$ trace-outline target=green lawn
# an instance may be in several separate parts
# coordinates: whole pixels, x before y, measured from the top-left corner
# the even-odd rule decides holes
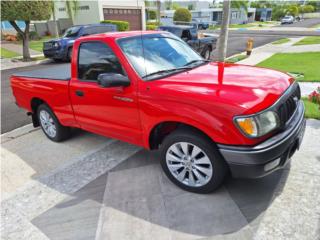
[[[233,57],[227,59],[226,62],[229,63],[235,63],[244,59],[248,57],[247,55],[246,55],[241,54],[237,55]]]
[[[39,40],[34,40],[29,42],[29,48],[33,50],[38,51],[41,53],[42,53],[43,47],[43,42],[53,39],[53,37],[49,36],[51,37],[43,37]],[[21,43],[19,42],[19,44],[23,44]]]
[[[318,24],[313,26],[311,27],[313,28],[320,28],[320,24]]]
[[[319,66],[320,52],[307,52],[303,53],[278,53],[258,64],[257,66],[269,68],[287,72],[300,73],[304,74],[304,77],[298,81],[320,82],[320,68]]]
[[[284,39],[280,39],[271,43],[274,45],[276,45],[283,44],[291,41],[289,40],[291,39],[286,38],[282,38]]]
[[[306,118],[310,118],[319,119],[320,121],[320,108],[319,110],[320,105],[317,104],[310,101],[306,98],[302,98],[303,101],[306,109],[305,112],[305,116]]]
[[[1,47],[1,57],[4,58],[11,58],[19,56],[19,54],[15,52],[11,51]]]
[[[229,27],[232,28],[248,28],[257,26],[253,24],[252,24],[248,23],[250,24],[230,24]]]
[[[320,36],[308,36],[310,37],[306,37],[301,40],[298,42],[293,45],[305,45],[316,44],[320,44]]]

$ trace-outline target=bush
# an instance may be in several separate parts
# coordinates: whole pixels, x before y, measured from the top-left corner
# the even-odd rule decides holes
[[[148,14],[149,19],[154,20],[158,17],[157,16],[156,11],[152,10],[150,10],[149,9]]]
[[[29,40],[39,40],[40,38],[40,37],[37,32],[33,31],[29,32]],[[21,41],[22,39],[22,37],[20,33],[17,33],[16,37],[18,41]]]
[[[190,22],[192,18],[191,14],[189,10],[185,8],[180,8],[178,9],[174,12],[173,21],[184,22]]]
[[[11,41],[17,41],[17,39],[16,35],[12,34],[3,34],[2,36],[2,40]]]
[[[314,91],[311,93],[310,93],[308,97],[309,101],[314,102],[312,103],[320,104],[320,87],[318,87],[316,91]]]
[[[147,30],[155,30],[159,27],[157,25],[151,24],[147,24],[146,27]]]
[[[113,24],[117,26],[117,30],[120,31],[128,31],[129,29],[129,22],[125,21],[109,20],[104,20],[99,23],[104,23]]]

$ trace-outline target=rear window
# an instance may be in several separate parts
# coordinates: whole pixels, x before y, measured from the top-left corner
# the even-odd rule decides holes
[[[113,27],[111,26],[96,26],[94,27],[88,27],[83,30],[83,34],[87,35],[96,34],[102,33],[109,32],[113,31]]]

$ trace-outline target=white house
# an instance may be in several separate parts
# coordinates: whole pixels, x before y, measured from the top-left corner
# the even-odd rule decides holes
[[[129,22],[130,30],[142,30],[146,29],[145,6],[144,0],[105,0],[77,1],[77,8],[73,16],[73,20],[69,17],[66,4],[66,0],[61,0],[59,1],[54,1],[55,7],[55,15],[59,32],[62,32],[71,26],[74,25],[91,24],[98,23],[103,20],[114,20],[127,21]],[[39,21],[33,22],[35,31],[37,31],[39,35],[44,35],[48,32],[52,34],[54,31],[55,25],[52,17],[50,21]]]
[[[98,23],[103,20],[117,20],[128,21],[130,25],[130,30],[138,30],[145,29],[145,4],[143,0],[104,0],[96,0],[94,1],[78,1],[78,4],[73,23],[76,25],[83,24]],[[56,7],[56,19],[62,19],[69,18],[66,6],[65,1],[55,1]]]

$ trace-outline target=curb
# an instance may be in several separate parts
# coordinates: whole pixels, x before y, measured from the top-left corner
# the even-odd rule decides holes
[[[8,132],[4,133],[0,135],[1,141],[2,144],[12,140],[14,140],[14,139],[32,132],[36,131],[40,129],[39,127],[35,128],[34,129],[33,124],[27,124],[27,125],[20,127]]]

